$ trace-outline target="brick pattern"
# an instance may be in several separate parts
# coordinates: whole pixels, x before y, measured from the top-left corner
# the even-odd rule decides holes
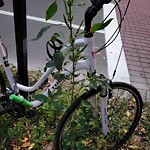
[[[127,60],[127,64],[129,71],[129,72],[131,79],[131,83],[141,91],[146,94],[147,98],[150,99],[150,0],[131,0],[127,14],[125,18],[126,30],[124,31],[123,27],[121,30],[122,39],[123,38],[123,34],[125,31],[125,42],[124,40],[125,46],[124,44],[125,55]],[[124,8],[127,4],[128,0],[121,0],[120,4],[121,3]]]

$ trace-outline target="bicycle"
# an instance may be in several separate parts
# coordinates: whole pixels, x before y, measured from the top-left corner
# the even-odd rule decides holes
[[[55,135],[54,142],[54,149],[58,150],[67,149],[104,149],[103,145],[109,149],[117,149],[121,147],[129,138],[134,131],[140,119],[142,111],[142,99],[137,89],[131,85],[126,83],[120,82],[111,82],[110,80],[109,84],[110,88],[99,86],[91,89],[83,94],[72,103],[62,116],[58,124]],[[10,85],[9,90],[6,86],[4,78],[2,73],[0,71],[0,88],[1,92],[0,97],[0,116],[8,112],[10,113],[17,112],[14,108],[17,104],[17,109],[22,108],[21,106],[30,107],[28,108],[37,107],[44,103],[39,100],[30,101],[25,99],[20,95],[19,90],[27,92],[32,92],[38,89],[47,80],[48,76],[54,72],[55,68],[54,66],[47,68],[46,70],[40,78],[34,85],[30,87],[22,85],[18,83],[13,75],[9,66],[7,50],[0,40],[0,58],[7,77]],[[105,0],[91,0],[92,6],[87,9],[85,13],[85,37],[77,39],[74,44],[75,48],[81,47],[85,47],[84,51],[84,55],[86,59],[78,61],[76,65],[75,71],[85,69],[89,75],[96,75],[95,55],[94,48],[94,41],[93,33],[90,32],[91,27],[91,23],[93,19],[105,3],[109,3],[111,0],[103,1]],[[47,43],[57,51],[69,52],[71,45],[62,46],[62,42],[57,39],[56,42],[61,46],[57,46],[51,40]],[[47,89],[42,95],[48,96],[49,91],[53,92],[58,87],[65,81],[65,79],[61,80],[55,80]],[[73,71],[72,64],[64,67],[63,71],[61,73],[65,76],[70,76]],[[78,124],[78,116],[85,113],[85,117],[80,120],[80,124]],[[49,52],[48,54],[52,60],[53,58]],[[100,122],[102,122],[102,128],[101,130]],[[102,139],[101,143],[99,143],[99,139]],[[100,78],[106,78],[101,75]],[[91,133],[93,133],[92,139],[91,137]],[[123,112],[118,112],[121,110]]]

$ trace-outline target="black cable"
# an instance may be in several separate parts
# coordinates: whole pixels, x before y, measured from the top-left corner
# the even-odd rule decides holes
[[[118,30],[118,32],[115,38],[114,38],[115,39],[108,44],[108,45],[105,45],[105,47],[102,47],[103,50],[105,48],[108,47],[117,37],[119,33],[120,32],[121,26],[127,11],[130,3],[130,0],[129,0],[123,16],[119,24],[117,29],[116,29],[115,33]],[[106,44],[107,44],[111,39],[108,40]],[[112,38],[116,33],[113,34]],[[118,5],[119,6],[119,5]],[[119,7],[118,8],[119,8]],[[119,30],[118,29],[119,29]]]
[[[100,50],[104,49],[109,46],[109,45],[113,43],[119,34],[121,30],[121,25],[122,25],[122,22],[119,23],[118,27],[116,29],[110,38],[100,49]],[[116,2],[116,0],[114,0],[115,2],[117,3],[116,5],[117,5],[120,15],[120,20],[122,20],[122,14],[121,14],[121,11],[119,6],[118,3]],[[112,41],[111,40],[114,37],[114,39]],[[117,35],[115,36],[115,34]],[[114,36],[115,36],[115,37]],[[110,41],[111,41],[111,42]],[[109,42],[110,42],[110,43]],[[108,43],[109,43],[109,44]]]
[[[123,41],[121,49],[117,62],[116,67],[115,67],[113,75],[111,81],[113,79],[116,73],[117,67],[118,67],[121,56],[123,50],[125,37],[125,33],[126,27],[125,29],[125,25],[124,23],[124,28]]]
[[[120,22],[116,30],[114,32],[110,38],[101,48],[95,52],[96,53],[106,48],[107,47],[116,39],[121,29],[121,23]],[[122,20],[122,14],[121,14],[121,11],[119,5],[118,5],[118,2],[116,2],[115,0],[114,1],[116,2],[116,4],[113,9],[113,7],[111,11],[112,12],[112,10],[114,10],[114,9],[117,6],[118,7],[119,13],[120,14],[120,20]],[[115,38],[111,42],[110,41],[114,36],[116,34]],[[108,18],[108,15],[105,17]],[[117,33],[117,30],[118,30],[118,33]],[[110,12],[109,15],[110,15]],[[106,19],[103,19],[106,20]],[[119,29],[119,30],[118,29]],[[117,34],[116,33],[117,33]],[[109,42],[110,42],[110,43]],[[109,43],[109,44],[108,43]],[[108,45],[107,45],[108,44]]]
[[[109,13],[102,22],[103,24],[109,16],[113,11],[115,8],[117,4],[116,4]]]
[[[115,76],[117,70],[117,66],[118,67],[121,56],[124,44],[124,42],[123,42],[120,52],[116,65],[113,73],[111,81],[112,79],[113,81],[113,79]],[[119,9],[120,7],[118,3]],[[121,28],[121,27],[120,26],[120,28]]]
[[[115,7],[117,6],[120,14],[121,15],[120,19],[121,18],[120,22],[117,28],[113,34],[110,38],[100,49],[95,52],[96,53],[109,46],[117,37],[121,29],[121,26],[123,21],[128,9],[130,2],[130,0],[129,0],[124,13],[123,16],[122,16],[120,8],[117,1],[115,0],[114,0],[116,4]],[[116,33],[117,33],[117,34],[114,39],[110,42],[110,41]],[[117,32],[118,29],[118,34]],[[109,14],[110,16],[110,13]]]

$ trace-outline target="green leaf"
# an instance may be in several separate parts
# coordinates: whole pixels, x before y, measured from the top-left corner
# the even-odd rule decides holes
[[[61,32],[59,33],[54,33],[52,37],[51,38],[51,39],[54,43],[56,40],[57,39],[61,37],[65,37],[64,36]]]
[[[60,113],[63,109],[63,108],[62,104],[60,104],[56,102],[55,104],[54,102],[54,106],[57,113]]]
[[[69,28],[69,24],[65,16],[66,15],[63,15],[64,21],[67,27]]]
[[[48,100],[48,97],[44,96],[46,95],[40,94],[35,94],[37,95],[33,95],[32,98],[33,98],[40,101],[45,102],[49,101]]]
[[[60,81],[66,78],[64,74],[62,74],[58,71],[54,73],[53,72],[53,77],[58,80]]]
[[[32,39],[33,41],[38,40],[41,38],[44,33],[45,32],[52,26],[54,25],[49,25],[47,26],[46,26],[42,28],[41,29],[37,35],[36,38]]]
[[[79,27],[76,32],[75,35],[78,36],[78,34],[80,31],[82,25],[84,21],[82,20],[79,26]]]
[[[92,32],[97,32],[95,31],[101,30],[108,26],[113,19],[112,17],[111,19],[110,19],[104,23],[98,23],[94,24],[92,28]]]
[[[80,49],[79,48],[79,53],[82,53],[85,49],[87,47],[87,43],[85,46]]]
[[[53,17],[57,11],[57,4],[55,0],[54,3],[52,3],[49,7],[46,12],[46,18],[45,16],[46,21]]]
[[[54,60],[54,65],[55,63],[56,68],[58,71],[62,70],[62,66],[64,61],[64,57],[62,52],[58,51],[59,52],[55,52],[53,56]]]
[[[57,97],[61,95],[62,93],[62,88],[61,87],[57,87],[57,88],[54,93],[52,93],[50,94],[50,98],[54,100],[52,101],[55,101]],[[56,101],[56,103],[57,103],[57,102]]]
[[[74,58],[72,55],[69,55],[69,61],[70,59],[73,63],[75,59]]]
[[[62,87],[58,87],[56,93],[58,94],[56,95],[61,95],[62,93]]]
[[[71,0],[69,1],[67,1],[68,6],[73,6],[73,2],[75,1]]]
[[[46,64],[46,68],[53,67],[55,66],[54,62],[51,60],[52,61],[48,61]]]
[[[53,98],[53,96],[52,92],[48,89],[48,97]]]

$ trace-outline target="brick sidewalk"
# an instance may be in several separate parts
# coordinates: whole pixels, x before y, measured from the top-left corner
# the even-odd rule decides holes
[[[124,45],[125,54],[127,61],[127,66],[128,66],[131,83],[132,84],[141,91],[143,97],[146,99],[150,100],[150,0],[131,0],[127,14],[125,18],[126,29],[125,40],[125,47]],[[121,4],[125,7],[128,1],[129,0],[121,0]],[[123,27],[121,33],[123,38],[123,29],[124,31]]]

